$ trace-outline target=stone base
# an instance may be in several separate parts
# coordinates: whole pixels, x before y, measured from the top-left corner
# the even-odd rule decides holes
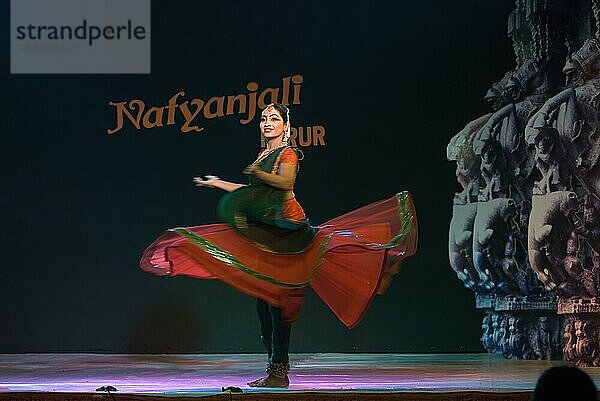
[[[555,297],[512,297],[493,298],[494,308],[483,308],[486,312],[482,324],[483,333],[481,339],[482,344],[489,353],[499,353],[510,359],[550,360],[562,358],[564,341],[562,335],[564,324],[564,318],[556,314],[557,303]],[[478,301],[483,301],[484,297],[478,297]],[[477,302],[479,306],[487,302]]]
[[[555,313],[558,306],[557,301],[555,296],[533,297],[527,297],[507,296],[507,297],[496,298],[496,303],[495,310],[498,311],[551,311]]]
[[[493,309],[495,308],[496,300],[496,296],[493,294],[483,294],[475,293],[475,300],[476,308],[479,309]]]
[[[585,313],[600,314],[600,299],[596,298],[570,298],[566,299],[559,299],[558,304],[558,314],[576,314]]]

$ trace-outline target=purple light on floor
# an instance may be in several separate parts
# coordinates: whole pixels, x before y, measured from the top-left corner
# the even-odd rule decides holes
[[[93,392],[101,386],[115,386],[120,393],[155,394],[206,394],[221,393],[221,387],[233,386],[242,388],[244,392],[266,391],[247,387],[246,383],[265,375],[265,356],[257,354],[159,355],[37,354],[10,355],[0,355],[0,392]],[[291,357],[290,388],[278,391],[312,391],[327,390],[366,391],[462,391],[531,391],[540,373],[561,361],[513,361],[489,354],[425,354],[296,354]],[[599,383],[600,372],[590,369],[588,373]]]

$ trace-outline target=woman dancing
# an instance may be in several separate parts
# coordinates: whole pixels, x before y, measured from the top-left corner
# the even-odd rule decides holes
[[[262,340],[268,352],[267,376],[247,384],[253,387],[287,387],[289,383],[289,342],[291,325],[299,316],[303,299],[303,288],[310,285],[347,327],[352,328],[362,319],[374,295],[385,292],[394,274],[398,272],[401,260],[416,253],[418,231],[415,211],[410,195],[405,191],[392,198],[371,204],[315,227],[311,227],[302,208],[294,196],[293,188],[298,170],[298,151],[287,146],[290,130],[289,109],[282,104],[272,103],[264,109],[261,116],[260,129],[266,145],[254,162],[245,168],[244,173],[249,174],[249,185],[228,182],[211,175],[193,178],[197,186],[223,189],[226,193],[218,204],[219,215],[225,223],[185,228],[175,228],[166,232],[145,251],[140,264],[144,270],[161,275],[183,274],[206,279],[219,279],[256,298]]]

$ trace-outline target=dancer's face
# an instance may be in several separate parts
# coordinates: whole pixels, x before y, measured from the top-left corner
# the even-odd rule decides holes
[[[283,135],[285,131],[286,127],[284,123],[284,119],[274,107],[267,107],[263,112],[261,116],[260,127],[262,133],[266,139],[276,138]]]

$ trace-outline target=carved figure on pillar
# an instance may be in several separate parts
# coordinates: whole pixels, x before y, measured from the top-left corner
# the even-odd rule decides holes
[[[554,292],[558,291],[560,285],[566,282],[568,276],[565,270],[563,262],[566,255],[566,239],[570,237],[572,229],[569,218],[572,212],[578,208],[578,198],[574,192],[564,191],[558,191],[543,195],[537,195],[533,197],[533,207],[529,224],[528,246],[530,263],[538,278],[548,291]]]
[[[454,198],[453,215],[450,225],[449,240],[449,255],[450,263],[457,276],[467,288],[475,289],[484,287],[474,266],[472,254],[473,250],[473,227],[477,209],[477,199],[479,192],[479,183],[481,179],[480,160],[473,152],[473,139],[476,133],[489,118],[491,114],[487,114],[469,123],[458,133],[453,137],[447,147],[447,160],[456,162],[456,178],[463,190],[455,194]]]
[[[513,235],[510,235],[505,245],[505,256],[502,262],[502,269],[508,283],[512,284],[511,291],[513,293],[522,296],[529,294],[531,290],[530,281],[526,271],[520,269],[515,258],[516,246],[515,240]]]
[[[497,353],[503,353],[506,347],[506,343],[508,340],[509,333],[508,332],[508,315],[505,315],[497,313],[492,313],[492,326],[493,330],[492,339],[492,352]]]
[[[477,132],[487,121],[491,114],[487,114],[469,123],[458,133],[451,139],[447,147],[447,160],[456,162],[456,174],[457,180],[462,187],[462,191],[455,194],[454,204],[464,204],[476,201],[479,191],[479,183],[481,174],[480,169],[480,158],[475,155],[473,151],[473,140]]]
[[[509,337],[503,353],[506,358],[524,359],[527,355],[528,349],[528,342],[525,336],[524,331],[525,322],[523,318],[513,315],[508,318],[509,333]]]
[[[576,361],[576,352],[575,345],[576,347],[577,338],[575,334],[575,323],[573,319],[569,319],[565,325],[564,334],[564,339],[565,341],[563,349],[563,355],[566,360],[572,361]]]
[[[485,202],[480,202],[478,208],[474,226],[473,255],[474,265],[486,290],[495,289],[504,295],[512,290],[513,285],[507,282],[502,267],[505,257],[505,245],[509,237],[514,231],[515,224],[513,220],[517,212],[515,203],[512,199],[504,198],[500,198]]]
[[[535,158],[536,166],[541,174],[541,180],[535,183],[533,193],[537,195],[546,194],[555,191],[566,191],[570,186],[570,166],[568,162],[564,157],[564,151],[559,140],[558,130],[552,127],[547,127],[540,130],[538,135],[534,138],[535,150]]]
[[[576,341],[575,348],[575,358],[578,366],[598,366],[600,363],[600,357],[598,349],[598,323],[597,319],[589,319],[583,318],[574,321]]]
[[[597,199],[600,192],[600,173],[598,165],[598,159],[600,155],[599,120],[600,102],[600,43],[597,38],[592,38],[585,41],[584,45],[569,58],[563,70],[571,86],[549,99],[544,105],[529,121],[526,128],[526,139],[529,144],[533,144],[539,135],[550,128],[556,129],[559,139],[564,162],[568,163],[577,181],[574,185],[581,188],[581,192]]]
[[[485,186],[481,191],[479,197],[480,202],[498,198],[507,198],[509,195],[509,181],[506,169],[506,161],[502,150],[502,146],[498,140],[491,139],[482,146],[481,153],[481,175],[485,182]]]
[[[600,253],[600,202],[596,196],[590,195],[585,195],[583,221],[577,225],[577,233],[586,239],[588,243],[594,252],[594,256]]]
[[[485,349],[489,352],[493,352],[494,345],[493,341],[492,312],[490,311],[486,312],[482,321],[482,335],[480,339],[481,343]]]
[[[504,193],[512,195],[508,187],[513,186],[516,191],[516,198],[518,202],[530,200],[532,183],[531,173],[535,164],[533,150],[527,146],[524,140],[524,130],[528,119],[549,97],[554,86],[550,81],[544,65],[533,59],[529,59],[524,62],[509,79],[505,89],[513,102],[496,111],[477,134],[474,140],[474,153],[482,157],[482,175],[483,173],[483,151],[495,141],[500,143],[503,154],[504,172],[506,179]],[[480,200],[492,199],[489,195],[494,193],[489,189],[485,188],[480,191],[483,195]]]
[[[490,105],[493,111],[497,111],[506,105],[510,103],[512,99],[506,89],[507,83],[514,73],[514,70],[508,70],[505,74],[501,80],[492,84],[492,85],[485,94],[484,98]],[[486,121],[492,115],[488,114]],[[482,127],[480,126],[478,130]]]
[[[564,268],[567,273],[567,280],[559,285],[559,293],[564,296],[573,298],[578,297],[588,298],[598,295],[598,288],[595,286],[597,281],[593,272],[584,268],[580,259],[577,255],[579,248],[578,234],[573,230],[570,237],[567,242],[567,254],[563,261]]]
[[[456,273],[458,278],[464,283],[465,287],[472,289],[480,288],[484,287],[476,270],[473,263],[473,230],[477,207],[477,203],[470,203],[462,205],[453,205],[453,217],[450,224],[449,252],[450,264]]]
[[[554,359],[560,355],[560,351],[562,347],[562,338],[561,340],[562,331],[561,320],[556,316],[551,317],[545,316],[538,316],[533,322],[533,324],[529,331],[530,335],[530,342],[535,359],[547,360]]]

